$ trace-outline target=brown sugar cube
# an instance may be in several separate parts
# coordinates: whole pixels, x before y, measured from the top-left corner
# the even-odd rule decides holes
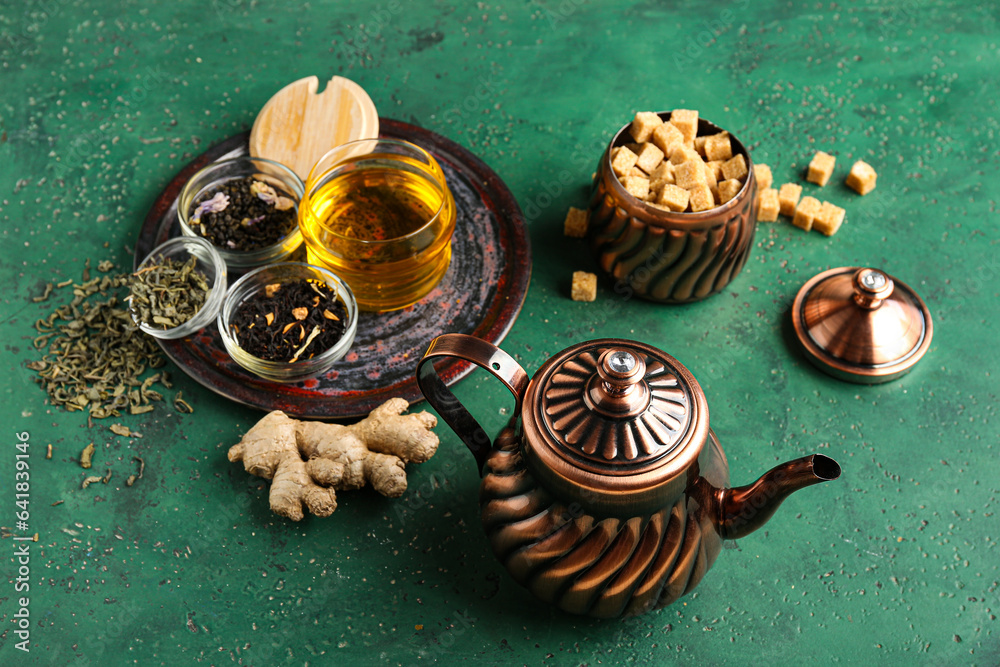
[[[725,131],[720,133],[706,137],[705,148],[705,155],[707,160],[712,161],[725,161],[733,158],[729,134]]]
[[[564,235],[569,237],[580,238],[585,237],[588,229],[588,212],[584,210],[570,207],[564,222]]]
[[[670,119],[670,123],[676,127],[682,134],[685,145],[693,148],[694,140],[697,135],[698,123],[698,115],[698,110],[677,109],[671,113]]]
[[[859,160],[852,167],[846,179],[846,185],[854,190],[861,195],[865,195],[876,188],[877,174],[871,166],[863,161]]]
[[[651,140],[653,144],[661,150],[667,157],[671,156],[674,151],[684,145],[683,136],[681,132],[670,122],[666,122],[654,130]]]
[[[706,181],[717,203],[719,203],[718,179],[713,168],[709,167],[708,163],[704,163],[704,169],[706,177]]]
[[[773,178],[771,170],[769,166],[761,163],[758,163],[753,166],[754,175],[760,190],[771,188],[773,182]]]
[[[638,157],[633,151],[626,147],[622,146],[614,149],[611,154],[611,161],[612,169],[619,178],[626,176],[636,164]]]
[[[650,173],[650,186],[651,190],[657,191],[661,189],[664,184],[675,184],[675,168],[673,164],[669,162],[662,162]]]
[[[831,236],[836,233],[843,222],[846,214],[845,209],[824,201],[815,217],[813,224],[813,229],[826,235]]]
[[[722,173],[725,180],[735,179],[740,180],[747,176],[748,171],[745,159],[742,154],[738,154],[722,164]]]
[[[807,180],[820,186],[825,186],[832,174],[836,163],[836,158],[822,151],[818,151],[813,158],[808,167]]]
[[[649,193],[649,179],[644,176],[636,176],[630,174],[621,180],[623,187],[633,196],[639,199],[645,199]]]
[[[722,173],[722,161],[710,161],[706,163],[709,168],[713,171],[716,181],[725,180]]]
[[[743,185],[739,180],[733,179],[727,179],[718,184],[719,199],[719,203],[725,203],[729,201],[739,193],[743,186]]]
[[[706,142],[709,136],[696,136],[694,140],[693,148],[704,158],[706,158]]]
[[[637,166],[649,175],[664,159],[664,154],[658,147],[651,143],[642,143],[636,152],[637,158]]]
[[[641,169],[637,166],[635,166],[629,172],[628,176],[632,176],[644,178],[648,178],[648,174]]]
[[[675,167],[675,179],[677,185],[687,190],[691,190],[697,187],[704,186],[708,186],[706,173],[706,169],[703,162],[698,158],[680,164]]]
[[[779,193],[780,214],[790,217],[794,216],[797,205],[801,196],[802,188],[800,185],[793,183],[786,183],[781,186]]]
[[[655,112],[638,112],[629,128],[629,132],[636,142],[648,142],[656,128],[663,124],[662,120]]]
[[[778,190],[771,188],[767,188],[760,191],[759,199],[758,214],[757,219],[760,221],[772,222],[776,221],[780,208]]]
[[[806,231],[810,231],[812,227],[816,217],[820,210],[821,206],[820,202],[815,197],[807,196],[801,199],[795,211],[792,224]]]
[[[686,146],[682,146],[675,149],[670,156],[670,162],[676,166],[689,161],[703,162],[701,156],[692,148]]]
[[[686,210],[689,203],[690,193],[686,190],[678,186],[671,184],[664,184],[655,202],[657,204],[675,212],[681,212]]]
[[[579,301],[593,302],[596,298],[597,278],[595,274],[581,271],[575,271],[572,278],[571,295],[572,300]]]
[[[713,209],[716,205],[715,199],[711,191],[707,185],[701,185],[688,191],[690,195],[689,201],[689,205],[692,212],[698,212]]]

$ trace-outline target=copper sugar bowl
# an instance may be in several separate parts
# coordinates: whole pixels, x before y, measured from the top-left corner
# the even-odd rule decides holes
[[[647,300],[665,303],[686,303],[700,300],[719,292],[741,272],[753,245],[758,206],[757,185],[749,152],[736,137],[730,134],[733,155],[742,154],[747,164],[748,176],[741,190],[729,202],[702,212],[671,212],[637,199],[625,190],[611,168],[610,153],[612,149],[632,142],[628,123],[617,133],[600,159],[589,206],[589,238],[600,267],[622,286],[615,291],[633,293]],[[724,130],[706,119],[699,119],[698,136],[716,134]],[[658,112],[663,121],[669,120],[671,112]]]
[[[670,604],[693,589],[717,557],[723,540],[741,538],[763,525],[791,492],[840,477],[840,465],[819,453],[779,465],[748,486],[729,488],[728,462],[710,425],[706,398],[694,376],[673,357],[647,344],[619,339],[602,339],[577,344],[548,359],[532,380],[512,357],[488,342],[461,333],[436,337],[418,366],[418,382],[426,398],[475,455],[482,477],[480,496],[482,522],[494,552],[515,579],[541,599],[571,613],[602,617],[630,616]],[[492,444],[483,429],[439,378],[433,361],[448,357],[463,358],[489,371],[515,394],[515,415]]]

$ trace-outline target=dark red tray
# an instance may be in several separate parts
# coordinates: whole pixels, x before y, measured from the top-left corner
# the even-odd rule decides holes
[[[346,419],[362,417],[389,398],[399,396],[412,403],[423,400],[413,373],[430,340],[442,333],[462,332],[499,344],[512,326],[522,306],[530,282],[531,252],[523,215],[511,192],[495,172],[465,148],[431,131],[383,117],[380,121],[381,136],[407,140],[428,150],[440,163],[458,206],[451,267],[439,285],[426,297],[412,307],[388,313],[361,313],[353,347],[325,376],[295,384],[274,383],[254,376],[232,361],[226,352],[214,323],[186,339],[158,342],[172,361],[200,384],[234,401],[268,411],[277,409],[303,418]],[[180,233],[176,211],[177,199],[184,184],[195,172],[213,160],[247,153],[248,132],[214,145],[177,174],[157,198],[142,227],[135,247],[135,263],[139,263],[155,246]],[[442,379],[450,386],[472,370],[471,363],[455,360],[439,366]],[[230,275],[230,285],[238,277]]]

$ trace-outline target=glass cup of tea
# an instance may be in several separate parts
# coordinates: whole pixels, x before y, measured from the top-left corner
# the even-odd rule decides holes
[[[310,171],[299,210],[299,225],[306,246],[309,263],[329,268],[351,287],[360,309],[379,312],[400,309],[416,303],[433,289],[446,273],[451,261],[451,243],[456,221],[456,206],[440,165],[426,150],[406,141],[387,139],[364,139],[343,144],[329,151]]]

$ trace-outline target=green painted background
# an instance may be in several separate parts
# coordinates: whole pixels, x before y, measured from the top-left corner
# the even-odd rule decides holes
[[[0,307],[3,350],[0,388],[0,526],[13,527],[14,433],[30,432],[32,498],[31,653],[16,652],[13,539],[0,539],[0,661],[4,664],[458,664],[791,664],[809,660],[855,664],[1000,664],[1000,465],[997,432],[998,154],[999,8],[995,3],[934,1],[601,3],[578,0],[488,3],[213,0],[174,3],[52,0],[4,3],[0,9]],[[53,306],[31,302],[47,282],[80,276],[84,258],[111,259],[126,268],[141,220],[160,189],[193,155],[249,126],[261,105],[286,82],[310,75],[347,75],[368,89],[381,114],[430,128],[470,148],[502,176],[528,214],[534,253],[533,280],[522,314],[503,346],[530,371],[568,344],[599,336],[624,336],[655,344],[679,358],[702,383],[736,483],[747,483],[775,463],[816,451],[835,457],[845,469],[842,480],[795,494],[764,530],[729,546],[696,593],[669,608],[632,620],[604,622],[571,617],[536,603],[494,562],[478,524],[474,460],[446,428],[435,459],[411,468],[409,493],[394,502],[367,491],[344,493],[333,517],[294,524],[276,518],[266,508],[266,487],[226,460],[225,452],[259,416],[176,377],[196,413],[182,416],[167,408],[119,421],[144,434],[133,441],[48,406],[23,363],[34,358],[31,324]],[[607,140],[636,110],[691,107],[737,134],[781,182],[797,179],[816,148],[839,155],[837,175],[821,196],[848,208],[847,223],[833,239],[765,222],[746,268],[725,293],[686,308],[620,300],[606,282],[593,305],[568,300],[570,273],[596,267],[583,241],[564,241],[560,227],[567,206],[582,205],[594,161]],[[815,372],[790,345],[788,310],[799,285],[823,268],[863,264],[881,267],[912,285],[926,300],[935,318],[934,346],[912,374],[892,384],[870,387],[843,384]],[[458,391],[491,428],[498,428],[511,404],[499,383],[475,374]],[[862,199],[841,185],[846,169],[860,156],[880,171],[878,190]],[[111,484],[80,490],[79,451],[96,441],[95,470],[115,472]],[[147,460],[145,479],[128,489],[133,454]]]

